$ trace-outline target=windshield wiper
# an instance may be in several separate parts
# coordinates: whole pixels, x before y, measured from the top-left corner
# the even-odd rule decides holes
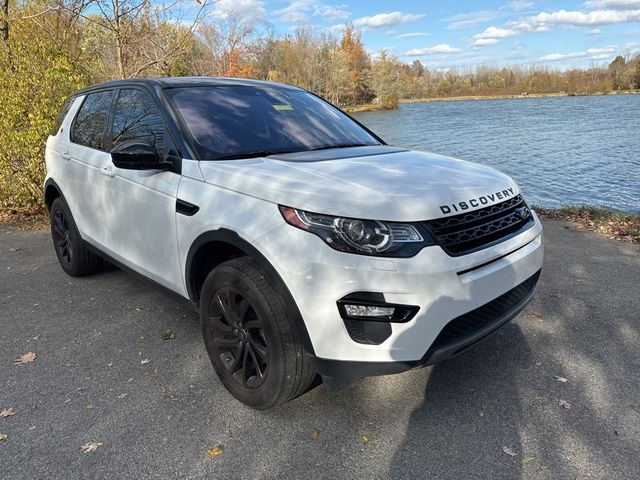
[[[272,155],[280,154],[293,153],[298,152],[295,150],[257,150],[253,151],[233,154],[223,155],[216,157],[215,160],[247,159],[249,158],[266,157]]]
[[[355,147],[372,146],[376,146],[377,144],[355,143],[351,143],[353,144],[341,144],[324,146],[311,149],[307,151],[314,151],[331,149],[348,148]]]

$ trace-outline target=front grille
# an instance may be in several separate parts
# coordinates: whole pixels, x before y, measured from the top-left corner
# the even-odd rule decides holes
[[[541,271],[539,271],[531,277],[507,292],[486,304],[472,311],[462,315],[450,321],[439,334],[430,349],[432,351],[470,337],[493,322],[499,322],[506,315],[518,308],[526,299],[535,287]]]
[[[533,218],[529,209],[521,196],[517,195],[509,200],[487,207],[461,214],[424,222],[425,226],[429,229],[435,239],[448,254],[454,256],[461,255],[487,247],[511,236],[516,233],[533,225]]]

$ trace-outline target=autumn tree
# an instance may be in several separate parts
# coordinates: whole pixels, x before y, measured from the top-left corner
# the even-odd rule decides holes
[[[196,28],[197,52],[197,61],[192,64],[197,74],[202,75],[241,77],[255,76],[250,64],[249,55],[249,44],[255,28],[245,22],[238,15],[229,15],[212,22],[204,22]]]
[[[396,57],[390,56],[386,50],[382,49],[379,53],[377,58],[372,64],[370,74],[370,79],[371,85],[376,94],[376,100],[380,106],[386,109],[391,109],[397,107],[400,94],[401,84],[401,63]]]
[[[353,27],[353,25],[348,25],[343,32],[340,47],[345,53],[347,59],[349,71],[349,79],[351,83],[350,103],[355,104],[368,102],[375,96],[367,83],[367,79],[370,63],[370,59],[362,43],[360,32]]]
[[[0,206],[16,208],[41,204],[44,173],[44,148],[46,139],[59,113],[63,101],[71,93],[87,84],[88,76],[77,56],[78,31],[73,27],[75,20],[72,15],[62,11],[42,8],[40,4],[21,4],[5,17],[8,34],[0,46],[0,88],[2,95],[0,106]]]
[[[154,4],[149,0],[94,0],[76,5],[72,8],[57,0],[59,9],[66,9],[81,17],[102,46],[101,58],[108,76],[112,78],[130,78],[154,73],[171,71],[173,63],[187,54],[192,44],[194,30],[201,24],[208,11],[210,0],[198,0],[194,8],[184,0],[174,0],[169,3]]]

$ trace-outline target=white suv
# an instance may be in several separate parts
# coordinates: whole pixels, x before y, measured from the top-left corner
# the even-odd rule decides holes
[[[358,122],[315,95],[295,87],[248,80],[203,78],[166,78],[108,82],[78,92],[66,102],[57,130],[47,141],[45,199],[50,212],[53,241],[62,268],[72,276],[99,271],[103,259],[140,274],[190,300],[199,309],[205,346],[220,380],[237,399],[255,408],[270,408],[305,392],[319,375],[330,388],[341,388],[362,376],[390,374],[441,361],[468,348],[514,317],[530,301],[543,263],[542,226],[511,178],[487,167],[439,155],[390,146]]]

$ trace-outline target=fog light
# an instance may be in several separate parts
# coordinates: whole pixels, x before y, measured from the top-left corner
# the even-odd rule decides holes
[[[395,307],[389,307],[365,305],[344,304],[345,311],[349,316],[354,317],[361,317],[392,318],[395,311]]]

